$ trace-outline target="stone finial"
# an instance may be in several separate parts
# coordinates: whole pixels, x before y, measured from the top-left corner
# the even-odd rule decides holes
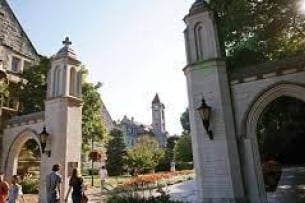
[[[189,12],[191,13],[189,14],[194,14],[202,11],[207,10],[209,9],[209,5],[207,1],[205,0],[196,0],[191,7]]]
[[[73,43],[69,40],[69,37],[66,37],[64,41],[62,41],[63,45],[65,45],[67,47]]]

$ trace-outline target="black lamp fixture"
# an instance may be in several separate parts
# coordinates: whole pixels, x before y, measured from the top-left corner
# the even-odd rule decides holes
[[[44,125],[42,132],[38,135],[40,136],[40,140],[42,151],[42,153],[45,153],[49,158],[51,155],[51,151],[49,150],[45,150],[49,136],[49,134],[46,130],[46,128]]]
[[[202,103],[200,107],[196,109],[198,110],[203,123],[204,128],[205,128],[208,135],[211,141],[212,139],[213,141],[213,132],[209,129],[211,113],[211,107],[208,106],[205,101],[203,97],[202,102]]]

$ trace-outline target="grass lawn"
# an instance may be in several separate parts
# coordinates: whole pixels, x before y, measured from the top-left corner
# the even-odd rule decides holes
[[[108,186],[105,187],[112,187],[108,189],[112,189],[114,188],[119,184],[121,184],[130,179],[133,176],[110,176],[107,181]],[[99,187],[101,186],[100,181],[100,179],[98,175],[94,175],[93,177],[94,181],[93,180],[94,186],[95,187]],[[87,186],[91,187],[92,180],[92,176],[83,176],[85,183]]]

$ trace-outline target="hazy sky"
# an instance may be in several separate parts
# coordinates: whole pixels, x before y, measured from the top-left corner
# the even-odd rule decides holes
[[[101,90],[102,98],[114,120],[121,119],[125,114],[129,117],[133,116],[135,120],[151,125],[151,102],[156,92],[158,92],[161,100],[165,105],[166,127],[170,134],[181,133],[180,116],[187,106],[187,94],[185,77],[182,70],[185,65],[185,55],[183,31],[185,26],[182,20],[194,0],[81,0],[7,0],[39,53],[48,56],[55,54],[62,46],[61,42],[65,36],[69,36],[72,42],[72,47],[89,70],[90,81],[95,82],[99,81],[103,83]]]

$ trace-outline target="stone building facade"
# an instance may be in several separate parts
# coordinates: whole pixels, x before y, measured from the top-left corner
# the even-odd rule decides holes
[[[37,63],[39,60],[39,56],[36,50],[11,9],[6,0],[0,0],[0,79],[9,89],[15,87],[18,83],[23,81],[18,74],[32,65]],[[13,93],[15,92],[10,92],[9,96],[0,93],[0,126],[4,127],[3,126],[4,121],[14,117],[17,113],[19,109],[19,101],[18,97]],[[0,146],[2,142],[2,135],[0,135]],[[0,149],[0,155],[1,153],[1,147]],[[0,164],[1,162],[1,156],[0,158]]]
[[[1,0],[0,3],[0,70],[6,79],[6,83],[12,86],[21,81],[20,77],[17,75],[25,69],[38,62],[39,58],[38,54],[33,45],[26,34],[6,1],[7,0]],[[2,113],[1,117],[10,118],[15,115],[18,110],[19,106],[19,102],[17,98],[12,92],[9,97],[4,97],[0,99],[3,100]]]
[[[155,138],[158,142],[160,146],[165,147],[166,145],[167,138],[168,134],[166,131],[165,124],[165,115],[164,111],[165,107],[163,103],[160,100],[158,94],[156,94],[152,101],[152,124],[150,125],[146,125],[142,123],[135,121],[133,117],[130,119],[126,116],[124,116],[122,120],[118,122],[117,123],[117,127],[121,129],[123,133],[125,143],[127,147],[131,147],[135,144],[136,144],[138,138],[143,135],[150,135]]]

